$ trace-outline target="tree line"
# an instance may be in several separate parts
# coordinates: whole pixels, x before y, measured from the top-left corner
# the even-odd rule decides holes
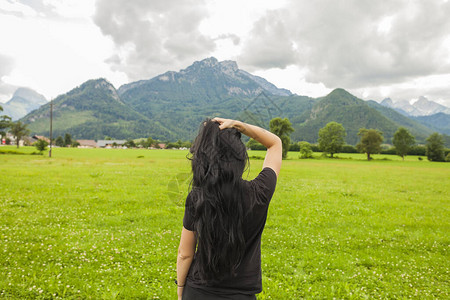
[[[345,144],[346,131],[342,124],[335,122],[330,122],[324,127],[319,130],[318,137],[318,145],[314,146],[304,140],[294,145],[290,144],[290,139],[289,135],[294,131],[290,122],[287,118],[275,118],[270,121],[270,131],[279,136],[282,141],[283,147],[283,159],[287,158],[287,153],[290,149],[295,150],[300,152],[300,158],[311,158],[313,150],[318,150],[333,158],[334,154],[340,153],[345,148],[350,148],[367,155],[368,160],[372,159],[372,155],[382,152],[383,133],[376,129],[372,129],[360,128],[358,134],[360,139],[355,148]],[[450,153],[445,156],[446,150],[444,144],[444,136],[436,132],[432,134],[426,139],[425,154],[430,161],[450,161]],[[393,139],[393,146],[395,153],[404,159],[412,150],[417,149],[415,138],[405,127],[399,127],[395,133]],[[247,147],[255,150],[264,149],[264,147],[251,138],[246,145]]]

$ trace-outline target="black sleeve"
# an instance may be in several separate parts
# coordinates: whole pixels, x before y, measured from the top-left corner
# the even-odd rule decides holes
[[[183,227],[187,229],[187,230],[194,231],[194,209],[192,201],[191,193],[189,193],[186,199],[185,206],[185,211],[183,221]]]
[[[259,202],[266,203],[270,202],[276,187],[277,178],[276,174],[274,170],[266,167],[259,174],[255,179],[251,181],[252,187],[256,194],[256,196]]]

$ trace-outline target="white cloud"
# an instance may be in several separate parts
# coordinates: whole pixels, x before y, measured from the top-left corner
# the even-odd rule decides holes
[[[91,78],[106,77],[117,85],[127,82],[126,74],[111,71],[109,67],[104,61],[108,56],[112,55],[113,45],[111,41],[102,35],[100,31],[88,17],[75,19],[70,19],[35,17],[27,17],[11,15],[3,15],[0,19],[0,28],[14,28],[14,30],[5,30],[0,33],[0,39],[7,42],[2,43],[2,53],[14,58],[15,62],[14,69],[2,80],[10,85],[31,87],[50,98],[66,92],[78,85]]]
[[[14,62],[13,58],[6,55],[4,55],[0,53],[0,102],[5,102],[9,100],[9,96],[13,93],[16,88],[15,86],[8,83],[7,80],[8,77],[12,71],[14,67]]]

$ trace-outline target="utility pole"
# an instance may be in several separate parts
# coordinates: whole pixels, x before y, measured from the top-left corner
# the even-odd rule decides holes
[[[53,106],[53,102],[51,98],[50,105],[50,142],[49,153],[49,157],[51,157],[52,151],[52,116]]]

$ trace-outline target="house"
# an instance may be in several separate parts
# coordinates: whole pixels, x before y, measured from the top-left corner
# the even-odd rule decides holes
[[[77,141],[79,144],[78,148],[96,148],[98,147],[97,142],[94,141],[96,140],[77,140]]]
[[[31,137],[37,141],[38,140],[43,140],[47,142],[48,143],[50,143],[50,139],[44,136],[41,136],[35,135]]]
[[[122,146],[125,142],[126,144],[126,140],[98,140],[97,142],[97,146],[101,148],[112,148],[114,144],[114,146]]]

